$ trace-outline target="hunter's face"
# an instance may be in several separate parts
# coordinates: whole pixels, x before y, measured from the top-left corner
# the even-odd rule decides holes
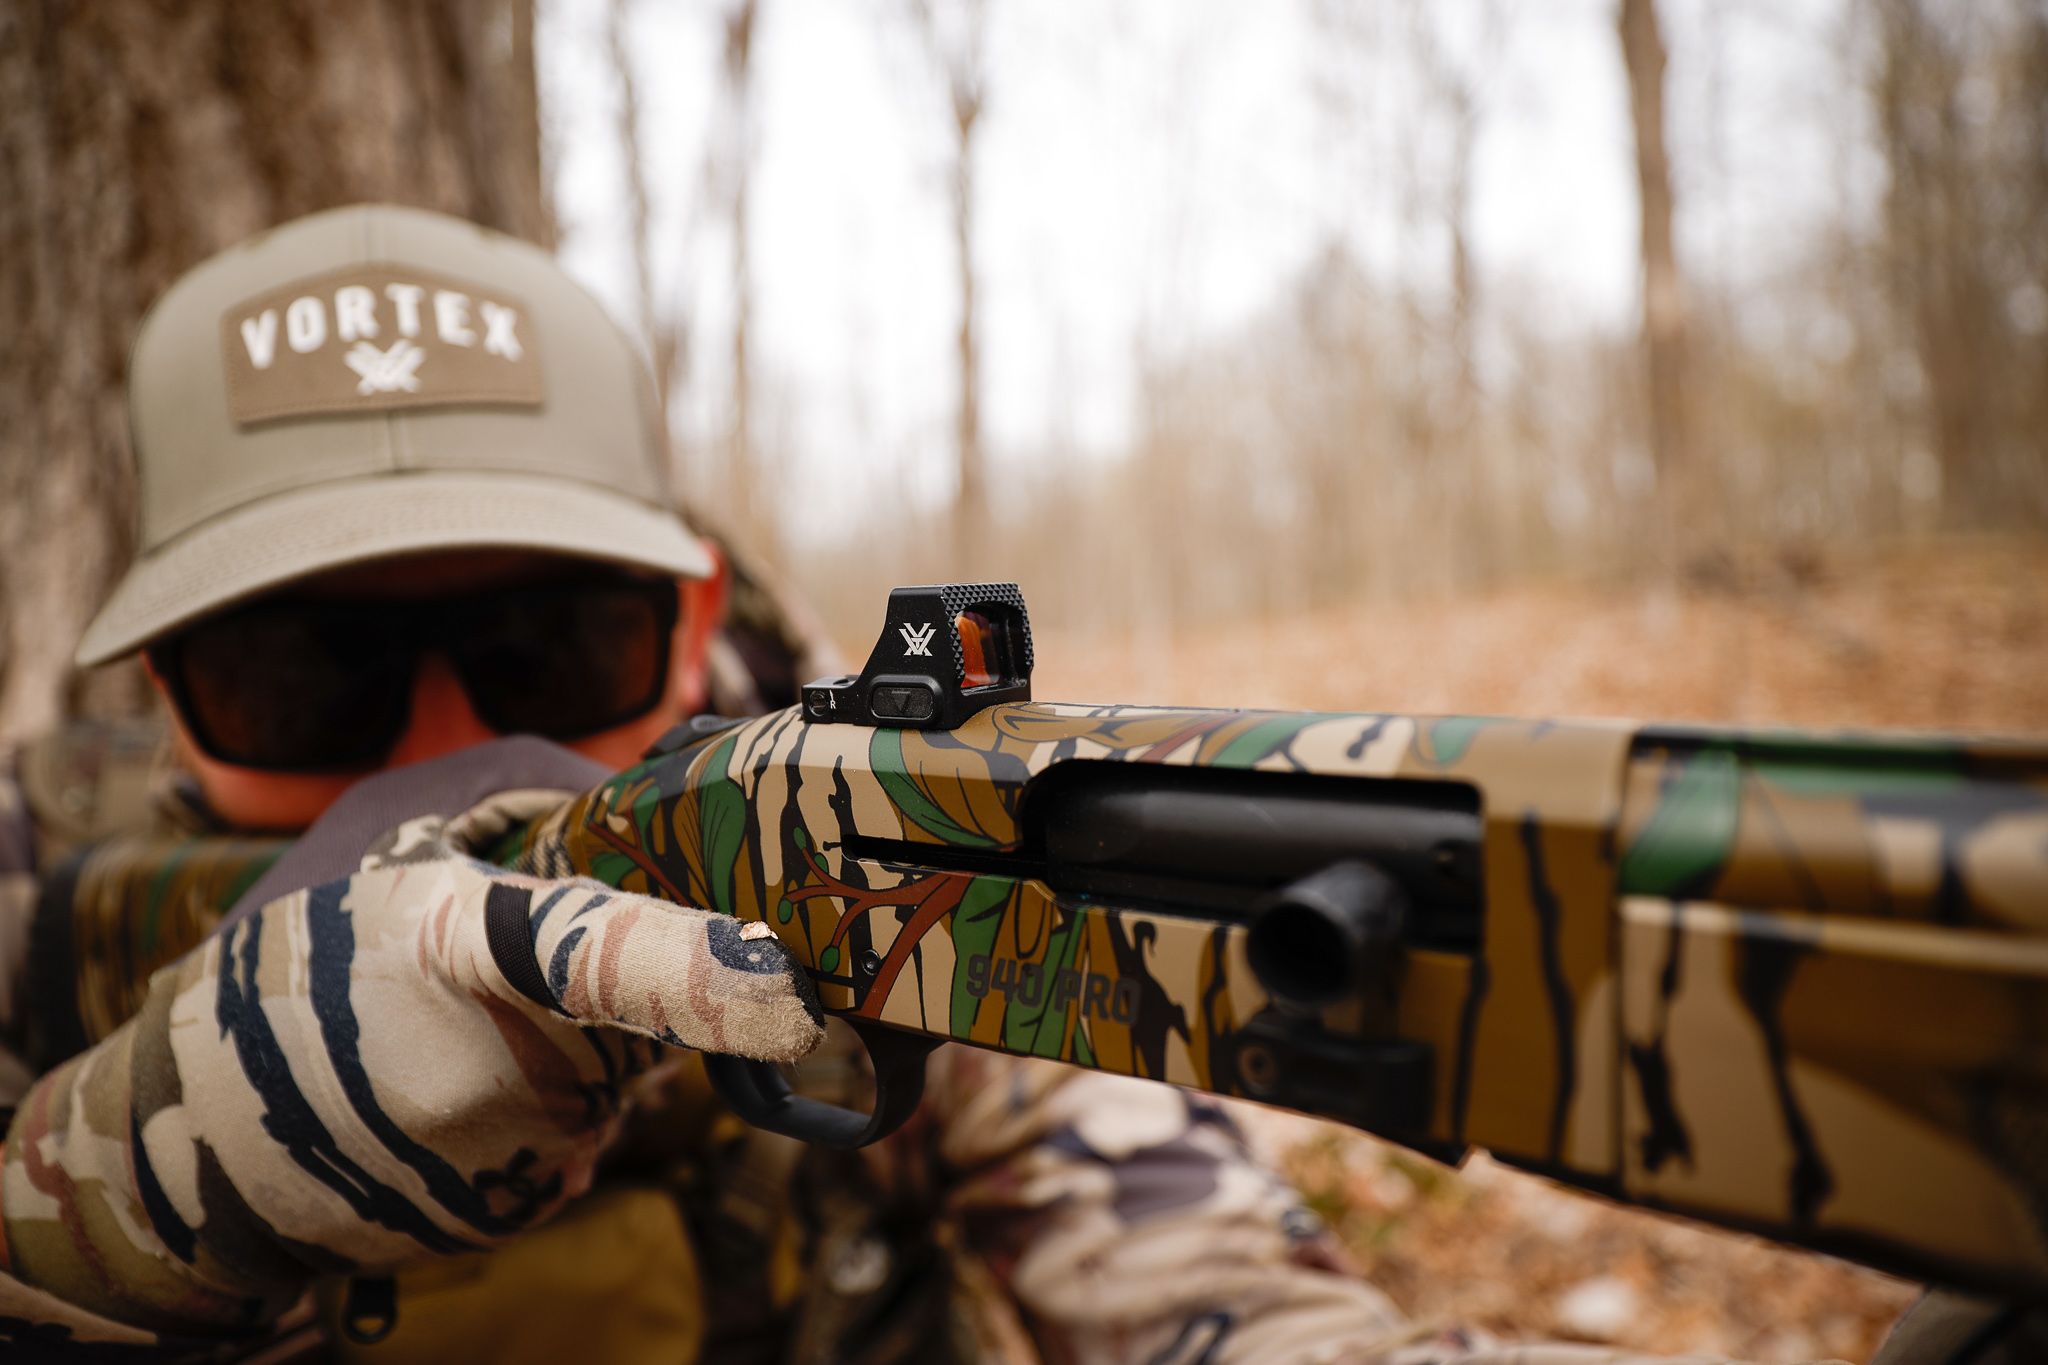
[[[275,764],[254,767],[216,757],[195,735],[192,722],[177,704],[168,705],[183,765],[194,774],[213,812],[237,828],[279,830],[303,829],[361,776],[470,748],[504,733],[486,721],[453,660],[428,638],[413,667],[401,732],[380,760],[345,770],[293,771]],[[445,601],[456,612],[461,602],[503,592],[513,600],[559,588],[591,567],[555,556],[526,552],[477,550],[414,556],[340,570],[292,585],[288,600],[315,615],[325,603],[350,604],[355,611],[389,601],[394,617],[429,612]],[[725,585],[722,563],[713,578],[678,581],[678,612],[668,637],[666,674],[649,682],[658,700],[631,718],[563,743],[610,769],[626,767],[665,730],[702,708],[706,694],[706,654],[722,607]],[[185,657],[185,689],[205,688],[204,670],[222,665]],[[623,670],[660,668],[643,643],[634,658],[614,661]],[[160,691],[174,692],[154,663],[150,671]],[[599,659],[568,661],[582,668],[596,668]]]

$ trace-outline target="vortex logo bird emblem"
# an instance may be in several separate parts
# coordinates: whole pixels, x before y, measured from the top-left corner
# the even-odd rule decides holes
[[[381,349],[366,341],[360,341],[342,357],[345,362],[359,377],[357,393],[365,396],[380,393],[420,391],[420,381],[417,372],[425,356],[424,349],[401,337],[387,349]]]

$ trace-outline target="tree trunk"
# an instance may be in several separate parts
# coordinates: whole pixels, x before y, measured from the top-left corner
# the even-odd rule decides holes
[[[979,572],[971,566],[986,553],[989,523],[980,409],[980,364],[974,257],[975,228],[974,133],[979,110],[978,92],[965,101],[957,84],[954,97],[957,137],[952,178],[953,220],[960,313],[956,338],[958,395],[956,412],[957,496],[955,523],[957,572]]]
[[[980,121],[985,105],[987,0],[911,0],[911,12],[943,84],[952,137],[952,160],[948,176],[959,310],[955,342],[956,364],[955,453],[956,491],[952,510],[949,576],[969,576],[989,552],[990,523],[981,416],[980,340],[974,253],[976,199],[975,162]]]
[[[1641,344],[1647,373],[1651,443],[1659,499],[1667,524],[1659,542],[1675,564],[1684,562],[1684,547],[1700,542],[1697,524],[1690,522],[1705,510],[1687,495],[1695,484],[1687,412],[1686,301],[1674,245],[1675,205],[1666,145],[1665,80],[1667,57],[1654,0],[1620,0],[1618,30],[1629,86],[1639,191],[1642,276]]]
[[[606,60],[616,84],[617,102],[614,129],[624,173],[628,231],[640,327],[650,354],[656,393],[666,435],[669,425],[667,418],[682,358],[681,335],[674,315],[662,307],[657,292],[652,240],[653,212],[642,132],[642,108],[634,65],[631,29],[631,0],[610,0],[605,31]]]
[[[1928,430],[1941,473],[1940,515],[1951,528],[1967,529],[2030,522],[2025,486],[2008,478],[2000,456],[2012,437],[2006,417],[2025,385],[2013,372],[2003,295],[2016,280],[1997,279],[1999,258],[2015,259],[2039,238],[2038,221],[2023,221],[2011,242],[2001,242],[1988,211],[1998,193],[2023,194],[2020,184],[2000,184],[2010,172],[1987,154],[1982,133],[1973,139],[1964,107],[1970,82],[1989,78],[1980,55],[1973,72],[1970,52],[1917,0],[1888,0],[1878,8],[1880,51],[1872,95],[1888,175],[1883,222],[1888,284],[1925,379]],[[2023,113],[2021,127],[2042,125]]]
[[[261,228],[330,206],[373,199],[444,210],[551,245],[552,226],[542,189],[530,0],[402,0],[67,4],[54,1],[1,7],[0,14],[0,357],[0,659],[0,739],[21,737],[72,713],[135,710],[146,695],[132,667],[82,680],[68,662],[84,624],[133,554],[134,497],[123,392],[128,347],[146,306],[187,267]]]
[[[729,514],[740,535],[770,562],[779,561],[779,527],[769,500],[760,495],[766,483],[753,428],[753,375],[751,337],[754,291],[751,251],[750,190],[754,149],[753,40],[759,15],[759,0],[737,0],[723,15],[723,72],[727,146],[725,150],[733,296],[730,338],[731,412],[726,467]]]

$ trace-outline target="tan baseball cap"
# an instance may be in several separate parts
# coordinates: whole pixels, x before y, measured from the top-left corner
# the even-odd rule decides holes
[[[527,548],[698,577],[712,572],[712,559],[668,504],[663,437],[646,365],[597,302],[536,246],[447,216],[392,206],[355,206],[306,217],[250,239],[194,268],[162,297],[142,324],[132,355],[129,392],[140,501],[140,555],[85,634],[76,658],[88,666],[120,656],[223,606],[325,570],[392,556],[456,548]]]

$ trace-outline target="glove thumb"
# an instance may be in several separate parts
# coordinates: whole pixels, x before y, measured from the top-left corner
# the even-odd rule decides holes
[[[813,988],[788,951],[765,925],[582,882],[525,884],[521,881],[493,880],[486,897],[485,928],[491,956],[509,986],[531,1000],[580,1024],[619,1027],[673,1045],[776,1062],[794,1061],[814,1049],[824,1038],[823,1016]]]

